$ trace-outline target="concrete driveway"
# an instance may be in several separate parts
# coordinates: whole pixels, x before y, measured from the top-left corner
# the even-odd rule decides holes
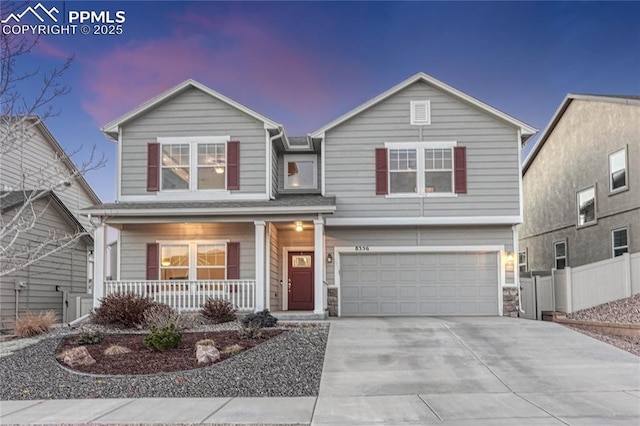
[[[312,424],[384,425],[405,424],[478,425],[482,424],[575,425],[640,425],[640,358],[628,353],[553,323],[506,318],[363,318],[359,319],[339,319],[332,321],[318,401],[314,411]]]

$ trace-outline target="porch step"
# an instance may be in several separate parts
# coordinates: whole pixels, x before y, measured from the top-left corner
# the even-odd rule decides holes
[[[327,311],[322,314],[316,314],[311,311],[275,311],[270,314],[282,321],[316,321],[325,320],[329,317]]]

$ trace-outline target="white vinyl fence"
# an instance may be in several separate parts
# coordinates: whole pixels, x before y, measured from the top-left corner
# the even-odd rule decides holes
[[[567,267],[563,270],[552,270],[550,275],[533,277],[527,276],[520,276],[524,317],[532,319],[541,319],[540,311],[545,310],[552,310],[570,313],[634,295],[640,293],[640,253],[626,254],[618,257],[573,268]]]

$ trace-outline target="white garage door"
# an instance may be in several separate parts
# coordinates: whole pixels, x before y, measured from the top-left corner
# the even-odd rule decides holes
[[[498,257],[496,253],[369,253],[365,254],[342,254],[340,258],[340,282],[341,316],[453,316],[498,315]]]

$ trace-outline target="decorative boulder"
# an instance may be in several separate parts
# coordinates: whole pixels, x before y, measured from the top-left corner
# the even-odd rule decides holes
[[[198,364],[211,363],[219,360],[221,356],[219,351],[214,346],[210,345],[196,345],[196,356]]]
[[[71,367],[81,366],[85,366],[93,364],[97,361],[93,358],[90,354],[85,346],[80,346],[75,348],[69,349],[62,353],[59,357],[60,360]]]

